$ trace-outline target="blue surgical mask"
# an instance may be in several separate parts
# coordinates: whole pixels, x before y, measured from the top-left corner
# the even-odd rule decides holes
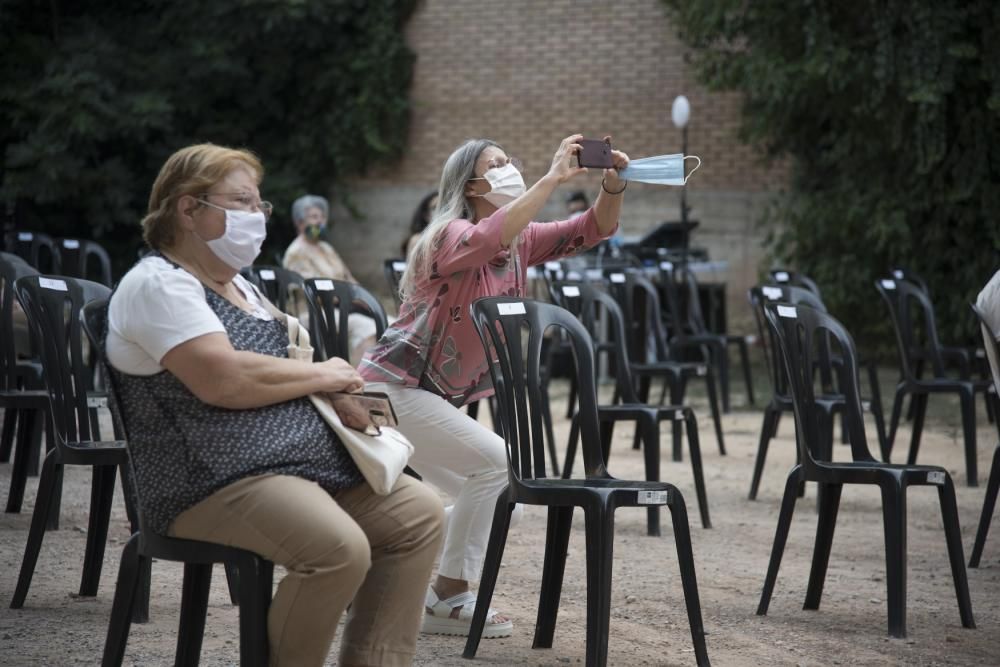
[[[684,186],[687,180],[701,164],[700,158],[696,156],[685,156],[681,154],[671,154],[631,160],[626,168],[619,172],[619,177],[626,180],[654,184]],[[685,159],[695,159],[699,162],[685,177],[684,168]]]

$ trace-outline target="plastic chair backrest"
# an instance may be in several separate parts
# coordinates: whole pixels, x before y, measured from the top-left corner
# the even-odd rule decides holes
[[[254,282],[261,290],[266,298],[270,301],[282,312],[289,312],[289,301],[293,302],[292,294],[296,290],[302,290],[304,281],[301,275],[293,271],[277,266],[252,266],[250,270]]]
[[[400,284],[403,274],[407,267],[407,261],[400,258],[392,258],[384,260],[383,265],[383,270],[386,280],[390,287],[393,297],[396,302],[397,306],[401,304],[400,289]]]
[[[767,324],[764,309],[765,303],[780,302],[795,305],[806,305],[826,313],[826,308],[818,296],[805,288],[788,285],[764,285],[750,288],[748,296],[762,341],[765,357],[767,361],[775,394],[782,398],[790,399],[788,383],[780,357],[777,351],[777,343],[774,332]]]
[[[110,287],[112,283],[111,261],[107,251],[99,244],[93,241],[82,239],[63,238],[58,241],[61,258],[62,274],[74,278],[90,279]]]
[[[631,270],[626,272],[625,286],[628,296],[625,302],[631,305],[632,314],[625,310],[626,323],[631,319],[636,329],[633,337],[634,345],[632,350],[634,360],[648,360],[648,339],[651,332],[656,352],[656,360],[665,361],[670,359],[670,351],[668,345],[668,337],[663,318],[659,289],[640,271]]]
[[[668,308],[670,315],[678,334],[682,333],[685,329],[697,335],[709,333],[701,308],[699,293],[699,286],[696,278],[688,266],[676,265],[672,262],[662,260],[659,264],[660,274],[660,282],[667,294]],[[686,295],[683,308],[678,288],[682,289]]]
[[[597,397],[594,376],[593,344],[582,324],[569,312],[553,304],[509,297],[490,297],[475,300],[471,307],[473,321],[488,358],[494,360],[490,366],[508,458],[510,478],[512,485],[527,480],[547,477],[542,412],[541,352],[545,331],[553,326],[566,331],[566,340],[573,353],[578,386],[579,418],[585,469],[587,477],[608,477],[598,441]]]
[[[0,391],[12,391],[17,389],[17,352],[15,344],[14,321],[14,310],[15,296],[13,286],[16,280],[25,276],[39,275],[37,271],[16,255],[0,252],[0,335],[2,339],[0,346]],[[36,337],[29,336],[33,345],[32,356],[36,355]]]
[[[61,273],[61,257],[56,241],[48,234],[26,231],[15,232],[15,253],[31,266],[41,272],[55,274]]]
[[[989,318],[974,302],[971,307],[979,320],[982,334],[984,339],[984,345],[994,384],[994,390],[1000,395],[1000,347],[997,342],[997,334],[991,326]]]
[[[778,284],[795,286],[807,289],[822,299],[820,290],[816,282],[807,275],[784,269],[775,269],[770,271],[770,276],[773,282]]]
[[[350,349],[348,331],[348,318],[351,313],[359,313],[373,317],[376,325],[376,338],[380,338],[388,325],[387,316],[380,302],[364,288],[354,283],[329,279],[313,278],[304,280],[303,287],[310,314],[310,333],[318,361],[338,357],[350,360]]]
[[[915,369],[918,353],[925,352],[929,357],[935,377],[945,377],[944,363],[940,351],[941,347],[937,333],[933,307],[927,293],[914,283],[893,278],[885,278],[876,281],[875,286],[888,306],[896,337],[903,377],[910,381],[916,380]],[[919,344],[917,337],[918,326],[922,327],[923,332],[927,339],[927,346]],[[915,306],[919,312],[914,314],[911,308]]]
[[[93,389],[93,375],[85,355],[80,317],[80,311],[87,302],[109,297],[111,289],[98,283],[65,277],[36,275],[19,278],[15,283],[15,291],[39,342],[43,372],[50,400],[52,421],[57,442],[62,444],[100,440],[97,412],[89,402],[88,390]]]
[[[930,294],[928,286],[926,282],[921,276],[914,272],[905,268],[899,267],[894,267],[890,272],[893,278],[897,280],[905,280],[915,284],[929,296]]]
[[[797,439],[801,462],[807,473],[829,462],[819,459],[819,444],[823,438],[819,420],[822,412],[817,406],[814,389],[814,369],[818,361],[816,351],[824,349],[830,340],[836,341],[845,370],[842,391],[844,399],[846,425],[854,462],[874,462],[867,443],[863,422],[855,344],[849,333],[838,321],[828,314],[808,306],[769,302],[764,306],[765,316],[774,333],[779,353],[789,380],[789,387],[799,435]]]
[[[600,352],[607,352],[611,354],[616,376],[616,383],[621,400],[626,403],[639,403],[627,355],[624,316],[618,304],[609,294],[599,291],[591,285],[580,281],[555,281],[552,285],[552,293],[556,304],[571,313],[582,322],[593,343],[595,360],[599,357]],[[599,343],[602,313],[607,319],[607,326],[610,331],[610,339],[607,344]]]

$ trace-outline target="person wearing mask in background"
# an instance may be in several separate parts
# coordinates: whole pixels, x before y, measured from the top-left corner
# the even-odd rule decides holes
[[[453,498],[437,579],[428,590],[423,632],[467,636],[476,602],[469,585],[480,577],[497,496],[508,482],[505,440],[458,408],[493,394],[488,362],[470,316],[470,305],[480,296],[524,296],[528,266],[576,254],[610,236],[617,227],[626,183],[617,173],[629,163],[625,153],[612,151],[615,168],[605,170],[602,190],[594,207],[575,219],[548,223],[532,222],[559,185],[588,170],[575,166],[581,134],[562,140],[545,175],[530,188],[526,187],[516,158],[511,158],[497,143],[483,139],[465,141],[447,159],[440,179],[438,209],[414,249],[402,279],[400,317],[365,356],[359,369],[371,390],[389,393],[399,420],[399,429],[416,447],[409,465],[426,480]],[[512,620],[491,609],[482,637],[510,636]],[[511,521],[521,515],[518,507]]]
[[[411,219],[409,230],[409,234],[403,242],[401,246],[401,257],[408,259],[413,248],[428,225],[437,207],[437,191],[432,191],[423,197],[415,210]]]
[[[296,272],[304,278],[326,278],[357,283],[346,264],[330,243],[325,240],[329,217],[329,204],[326,198],[315,195],[305,195],[295,200],[291,210],[292,220],[298,235],[286,250],[282,263],[284,268]],[[349,316],[348,329],[351,363],[356,364],[365,352],[375,343],[376,325],[372,318],[360,313]],[[303,325],[308,326],[308,307],[303,294],[299,293],[294,296],[292,309]]]
[[[387,495],[376,495],[333,430],[307,398],[312,392],[361,391],[364,381],[350,364],[338,358],[316,363],[287,358],[288,328],[275,309],[238,271],[254,261],[266,236],[266,221],[273,208],[258,193],[264,171],[257,157],[249,152],[204,143],[179,150],[166,161],[153,186],[142,227],[144,239],[152,250],[125,275],[110,298],[105,348],[121,409],[130,426],[128,447],[143,512],[152,530],[165,535],[222,544],[252,551],[286,569],[268,610],[267,630],[272,667],[322,667],[344,610],[352,604],[342,634],[339,665],[411,665],[414,653],[427,583],[440,542],[444,508],[435,493],[411,477],[402,474]]]

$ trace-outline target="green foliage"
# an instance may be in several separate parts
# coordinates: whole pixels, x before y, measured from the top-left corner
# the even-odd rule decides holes
[[[216,0],[198,3],[169,0],[96,0],[64,1],[0,0],[0,156],[0,197],[15,213],[19,228],[97,239],[114,248],[119,271],[134,259],[150,187],[162,163],[175,150],[191,143],[206,142],[250,148],[260,156],[267,171],[262,194],[277,207],[263,260],[285,246],[293,234],[288,218],[291,200],[307,191],[325,193],[340,179],[363,172],[369,165],[397,155],[406,142],[409,86],[414,58],[401,33],[416,0]]]
[[[993,0],[818,0],[799,2],[747,2],[743,0],[664,0],[683,40],[690,46],[699,80],[713,90],[737,90],[744,95],[742,137],[775,158],[786,158],[791,172],[788,187],[765,215],[771,247],[779,260],[817,279],[830,309],[862,339],[889,341],[887,313],[872,285],[893,266],[904,266],[927,279],[936,307],[939,328],[945,341],[966,342],[976,332],[968,304],[1000,264],[1000,54],[1000,4]]]

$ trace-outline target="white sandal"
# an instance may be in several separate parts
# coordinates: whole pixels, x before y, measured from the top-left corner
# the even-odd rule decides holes
[[[421,632],[425,634],[460,636],[468,636],[477,600],[476,595],[467,591],[444,600],[439,599],[432,587],[428,587],[425,604],[429,611],[425,613]],[[493,638],[508,637],[512,635],[513,624],[511,619],[498,624],[490,622],[498,613],[495,609],[490,608],[481,638]],[[451,613],[456,607],[460,607],[458,618],[452,618]]]

